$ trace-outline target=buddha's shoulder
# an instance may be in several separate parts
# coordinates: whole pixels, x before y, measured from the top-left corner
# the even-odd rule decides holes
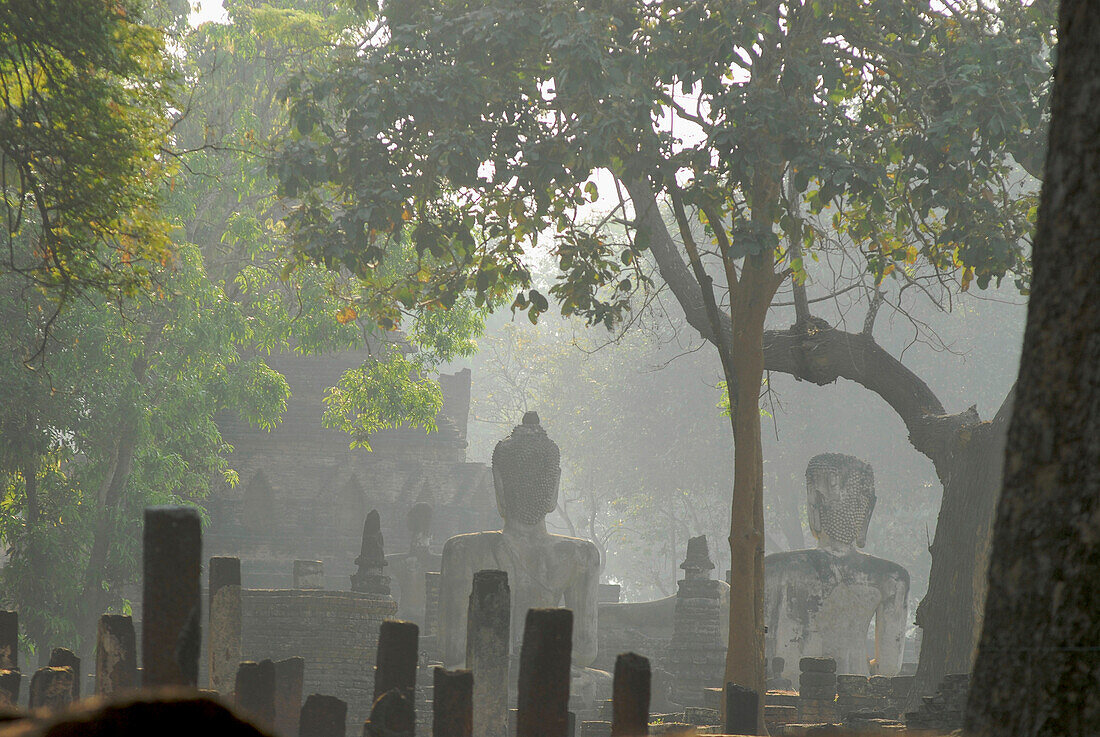
[[[832,557],[825,551],[815,548],[779,552],[770,554],[765,557],[765,571],[772,569],[784,569],[792,567],[798,567],[825,561]]]
[[[491,548],[499,545],[502,539],[502,532],[498,531],[483,531],[485,532],[467,533],[451,537],[445,543],[443,549],[444,555],[451,553],[459,553],[463,551]]]
[[[585,539],[561,535],[552,535],[552,544],[554,549],[561,554],[569,555],[575,557],[580,557],[590,561],[594,559],[598,566],[600,559],[600,553],[597,547],[592,541]]]

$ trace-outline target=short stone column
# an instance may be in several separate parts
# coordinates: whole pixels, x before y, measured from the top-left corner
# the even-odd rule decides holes
[[[275,662],[274,727],[275,733],[283,737],[290,737],[298,733],[302,701],[305,660],[301,657],[292,657]]]
[[[425,576],[425,624],[423,633],[425,637],[438,635],[439,631],[440,590],[441,582],[441,573],[437,571],[426,571]]]
[[[836,663],[834,659],[821,657],[804,657],[799,660],[800,675],[799,684],[798,717],[801,723],[835,723],[837,719],[836,705],[835,701],[837,690]]]
[[[346,737],[347,703],[340,699],[329,695],[312,694],[306,700],[301,709],[299,722],[298,737]]]
[[[568,708],[571,668],[573,611],[561,608],[528,609],[521,649],[518,682],[517,737],[568,737]]]
[[[418,626],[414,623],[395,620],[384,620],[380,626],[376,662],[374,674],[374,700],[394,689],[407,693],[411,699],[415,692],[416,673],[418,664]]]
[[[725,708],[724,729],[727,734],[754,734],[757,728],[759,709],[759,695],[755,690],[732,683],[727,683],[725,690]]]
[[[72,701],[72,695],[74,675],[72,667],[53,667],[47,666],[37,670],[33,676],[30,685],[28,707],[33,708],[60,709],[69,705]]]
[[[16,707],[19,702],[19,696],[21,685],[22,674],[18,670],[10,669],[0,669],[0,706]]]
[[[48,665],[51,667],[67,667],[71,668],[73,672],[72,693],[72,701],[76,701],[80,699],[81,693],[80,683],[81,679],[81,660],[72,650],[59,647],[52,650]]]
[[[647,658],[631,652],[618,655],[615,664],[613,687],[613,713],[610,733],[612,737],[643,737],[648,734],[649,712],[651,689],[651,668]]]
[[[293,588],[300,590],[324,590],[324,576],[323,561],[317,560],[294,560],[293,565]]]
[[[373,704],[369,719],[363,726],[362,737],[415,737],[415,711],[412,694],[401,689],[396,688],[383,693]]]
[[[97,695],[108,695],[138,686],[136,652],[136,638],[132,618],[126,615],[105,614],[100,617],[97,629],[96,664],[95,671],[95,691]]]
[[[273,662],[266,659],[258,663],[249,660],[239,664],[235,680],[234,700],[241,711],[265,730],[271,730],[275,719],[275,693],[276,683],[275,666]]]
[[[209,618],[208,661],[210,688],[224,696],[229,696],[233,691],[237,669],[241,659],[242,638],[241,591],[241,563],[238,557],[212,557],[209,564],[208,597]]]
[[[352,591],[390,596],[390,578],[382,572],[387,563],[384,552],[384,539],[381,531],[380,516],[377,510],[371,510],[365,519],[362,538],[360,555],[354,561],[357,566],[357,572],[351,576]]]
[[[201,646],[201,524],[197,510],[187,507],[152,507],[145,510],[143,541],[144,551],[142,644],[143,686],[173,685],[198,686],[198,662]]]
[[[18,670],[18,612],[3,610],[0,614],[0,669],[9,670]]]
[[[709,578],[715,564],[710,559],[705,535],[689,539],[686,559],[680,566],[685,572],[685,578],[679,581],[674,613],[674,631],[668,650],[667,667],[673,677],[671,700],[685,706],[704,706],[704,688],[723,686],[725,665],[725,651],[721,638],[721,589],[719,581]]]
[[[473,737],[473,702],[474,680],[471,670],[447,670],[441,667],[433,667],[433,708],[432,731],[433,737]]]
[[[468,607],[466,649],[466,664],[473,674],[473,730],[476,737],[509,737],[508,708],[508,687],[511,599],[507,573],[499,570],[483,570],[475,573]]]

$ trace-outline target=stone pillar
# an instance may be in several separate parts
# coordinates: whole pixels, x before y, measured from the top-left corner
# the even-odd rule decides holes
[[[263,729],[270,730],[275,722],[275,667],[273,662],[266,659],[258,663],[250,661],[240,662],[235,679],[235,702],[241,711]]]
[[[631,652],[618,655],[615,664],[613,686],[613,714],[610,733],[612,737],[643,737],[648,734],[650,693],[651,689],[651,669],[648,659],[640,655]]]
[[[305,660],[301,657],[292,657],[275,662],[274,727],[275,733],[283,737],[290,737],[298,733],[302,701]]]
[[[673,677],[671,700],[685,706],[704,706],[704,688],[723,686],[726,654],[721,639],[721,590],[719,582],[709,577],[714,565],[710,559],[705,535],[689,539],[686,559],[680,566],[685,572],[685,578],[679,581],[674,613],[674,633],[668,648],[668,669]]]
[[[19,695],[22,675],[19,670],[11,669],[0,669],[0,706],[16,707],[19,702]]]
[[[173,685],[198,686],[198,660],[201,648],[201,525],[197,510],[185,507],[152,507],[145,510],[144,537],[143,614],[142,631],[143,686]]]
[[[727,683],[725,690],[725,733],[732,735],[748,735],[756,733],[759,709],[759,695],[755,690],[732,683]]]
[[[433,667],[433,708],[432,737],[473,737],[473,705],[474,679],[471,670],[446,670],[441,667]]]
[[[18,613],[14,611],[0,611],[0,669],[9,670],[18,670]]]
[[[80,699],[81,690],[80,686],[81,676],[81,660],[73,651],[66,648],[58,648],[52,650],[48,665],[51,667],[67,667],[71,668],[73,672],[72,693],[72,701],[76,701]]]
[[[475,573],[468,608],[466,650],[466,664],[473,674],[473,729],[476,737],[509,737],[508,708],[508,683],[511,601],[507,572],[495,570],[483,570]]]
[[[136,636],[131,616],[106,614],[100,617],[97,629],[96,663],[95,674],[95,691],[97,695],[107,695],[138,686],[136,655]]]
[[[312,694],[306,700],[301,709],[298,732],[298,737],[346,737],[347,703],[333,696]]]
[[[209,566],[208,597],[209,616],[208,661],[210,688],[225,697],[232,693],[237,669],[241,659],[242,636],[241,623],[241,568],[240,559],[236,557],[211,557]]]
[[[69,705],[72,700],[74,674],[71,667],[53,667],[47,666],[37,670],[33,676],[30,685],[28,707],[33,708],[61,709]]]
[[[380,627],[376,662],[374,674],[374,700],[391,690],[398,689],[412,697],[415,691],[416,672],[418,664],[418,628],[416,624],[397,620],[384,620]]]
[[[799,660],[800,675],[799,684],[798,717],[801,723],[834,723],[838,720],[835,705],[836,691],[836,663],[834,659],[821,657],[804,657]]]
[[[568,737],[568,704],[570,688],[573,612],[562,608],[528,609],[520,657],[518,691],[517,737]]]
[[[415,713],[412,694],[396,688],[382,694],[375,702],[372,708],[369,720],[363,726],[362,737],[415,737]]]
[[[437,636],[439,632],[439,613],[441,576],[441,572],[429,571],[425,573],[425,619],[424,636]]]
[[[323,561],[317,560],[294,560],[293,565],[293,588],[300,590],[319,590],[324,589],[324,582]]]

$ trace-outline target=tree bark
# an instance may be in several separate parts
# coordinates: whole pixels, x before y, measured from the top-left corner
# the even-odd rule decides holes
[[[930,548],[932,559],[928,590],[915,615],[915,622],[923,631],[921,654],[909,706],[914,709],[920,704],[920,697],[934,693],[946,674],[970,672],[981,629],[987,590],[986,581],[994,516],[1000,491],[1008,423],[1011,416],[1014,394],[1011,390],[992,422],[978,422],[959,430],[957,445],[944,465],[946,473],[941,477],[944,489],[933,542]]]
[[[969,733],[979,737],[1095,734],[1100,718],[1100,586],[1100,421],[1100,239],[1095,222],[1100,200],[1100,0],[1063,0],[1060,11],[1050,139],[1034,251],[1034,278],[1023,347],[1015,408],[1008,433],[1003,494],[997,511],[984,626],[971,685],[966,724]]]

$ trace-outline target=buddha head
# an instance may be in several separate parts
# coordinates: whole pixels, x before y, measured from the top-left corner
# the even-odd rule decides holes
[[[492,470],[499,514],[505,519],[531,525],[539,523],[556,507],[560,474],[560,452],[557,444],[550,439],[540,424],[538,414],[532,411],[525,414],[520,425],[516,426],[508,437],[497,443],[492,454]]]
[[[821,542],[832,541],[841,545],[864,547],[870,518],[876,501],[873,470],[870,465],[852,456],[831,453],[814,456],[808,463],[806,474],[809,525],[815,537]]]

